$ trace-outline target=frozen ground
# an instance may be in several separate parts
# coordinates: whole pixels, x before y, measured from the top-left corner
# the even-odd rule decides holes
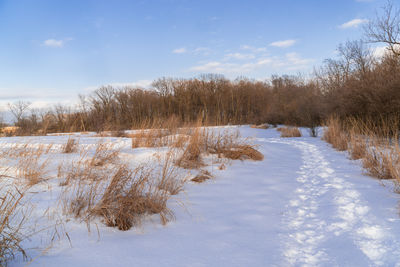
[[[163,227],[156,221],[148,220],[141,228],[123,232],[98,224],[100,236],[94,228],[89,235],[85,224],[72,221],[64,223],[72,244],[65,237],[54,243],[53,247],[40,254],[38,250],[29,250],[34,259],[29,266],[243,266],[400,266],[400,226],[398,205],[399,195],[393,193],[390,182],[385,186],[377,180],[364,175],[359,163],[348,159],[346,153],[334,151],[329,145],[317,138],[306,137],[298,138],[279,138],[279,133],[273,129],[265,130],[240,127],[243,136],[253,136],[265,158],[262,162],[234,161],[225,171],[209,166],[216,178],[202,184],[186,183],[185,192],[176,196],[170,203],[177,219]],[[38,210],[45,207],[57,193],[34,195]],[[46,232],[44,232],[33,237],[26,245],[33,248],[40,246]],[[134,159],[152,155],[145,149],[139,149],[137,154],[129,154],[126,147],[126,153]],[[46,137],[42,142],[65,142],[65,137]],[[17,138],[2,138],[1,142],[18,142]],[[23,266],[26,262],[15,260],[10,266]]]

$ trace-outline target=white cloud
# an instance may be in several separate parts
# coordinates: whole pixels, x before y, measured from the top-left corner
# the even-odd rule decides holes
[[[288,67],[288,69],[292,70],[295,69],[300,69],[306,67],[314,61],[312,59],[302,58],[298,53],[292,52],[293,53],[288,53],[285,55],[286,63]]]
[[[173,50],[172,53],[177,54],[182,54],[187,52],[186,48],[182,47],[183,48],[178,48]]]
[[[312,59],[302,58],[299,54],[295,53],[287,53],[285,56],[281,57],[276,56],[272,57],[264,57],[254,60],[242,63],[223,62],[217,61],[206,62],[193,67],[188,70],[194,72],[206,72],[228,74],[240,74],[247,73],[258,70],[264,68],[268,68],[288,70],[299,70],[304,69],[310,66],[313,61]]]
[[[253,59],[255,58],[254,54],[250,54],[236,53],[230,53],[226,55],[225,56],[225,60],[233,59],[240,60]]]
[[[366,19],[354,19],[352,20],[351,20],[347,22],[346,22],[339,26],[339,28],[344,29],[352,28],[356,28],[362,24],[366,23],[369,21]]]
[[[66,41],[53,39],[48,39],[43,42],[44,47],[45,46],[50,47],[63,47],[63,46],[65,42]]]
[[[255,47],[247,45],[242,45],[240,48],[240,49],[245,50],[251,51],[255,53],[258,53],[265,52],[268,50],[264,47]]]
[[[273,42],[269,45],[271,46],[283,48],[289,47],[294,45],[297,41],[292,39],[288,40],[286,40]]]
[[[388,49],[387,46],[380,46],[378,47],[372,48],[372,52],[373,56],[377,58],[381,58],[385,56],[386,53],[388,53]]]
[[[389,47],[387,46],[376,46],[378,47],[371,48],[372,52],[372,55],[376,58],[382,58],[386,55],[390,55],[391,51]],[[394,48],[396,51],[400,51],[400,45],[395,45]]]
[[[173,50],[172,53],[177,54],[182,54],[189,53],[195,55],[200,55],[207,56],[211,54],[211,49],[207,47],[199,47],[188,49],[184,47],[182,47]]]

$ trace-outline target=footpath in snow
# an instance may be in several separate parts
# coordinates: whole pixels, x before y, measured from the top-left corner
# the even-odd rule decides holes
[[[242,161],[234,162],[225,171],[210,168],[216,178],[201,184],[187,183],[184,193],[180,193],[171,204],[177,219],[165,226],[148,222],[140,228],[124,232],[100,226],[100,238],[94,230],[89,235],[85,225],[69,224],[65,226],[72,242],[72,248],[67,240],[60,241],[44,255],[35,259],[29,266],[240,266],[400,266],[400,223],[398,205],[399,195],[393,193],[389,183],[385,187],[377,180],[364,175],[359,162],[349,160],[345,152],[337,152],[319,138],[304,137],[298,138],[281,138],[275,129],[264,130],[240,127],[242,135],[255,137],[260,150],[266,156],[262,162]],[[10,266],[24,266],[24,262],[14,261]]]

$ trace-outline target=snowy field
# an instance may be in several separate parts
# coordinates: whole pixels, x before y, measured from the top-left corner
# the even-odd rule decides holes
[[[93,224],[89,233],[85,222],[67,218],[57,211],[57,198],[60,190],[57,182],[50,179],[32,187],[28,196],[34,206],[31,217],[40,228],[50,227],[34,235],[23,243],[32,259],[30,266],[241,266],[400,266],[400,227],[398,203],[399,195],[394,193],[391,182],[383,183],[364,174],[359,162],[349,160],[346,152],[337,152],[319,138],[308,137],[307,130],[302,131],[305,137],[295,138],[281,138],[275,129],[254,129],[244,126],[239,128],[243,136],[253,137],[265,157],[263,161],[231,161],[223,171],[216,164],[205,167],[216,177],[200,184],[187,181],[183,191],[169,200],[169,206],[175,214],[175,219],[163,227],[155,216],[147,218],[141,226],[124,232],[108,227],[100,222]],[[121,152],[119,157],[128,162],[148,161],[160,149],[130,148],[130,140],[123,138],[108,138],[120,147]],[[66,136],[49,136],[21,138],[0,138],[0,144],[7,146],[21,142],[54,144],[52,149],[57,149],[68,140]],[[51,226],[59,222],[59,236],[49,248],[49,233],[55,231]],[[81,136],[79,143],[85,145],[95,145],[99,138]],[[27,263],[18,258],[11,262],[9,266],[23,266]],[[55,161],[67,160],[75,155],[58,155]]]

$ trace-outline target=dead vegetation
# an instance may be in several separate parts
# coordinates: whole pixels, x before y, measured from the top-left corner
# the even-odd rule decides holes
[[[183,168],[194,169],[204,166],[203,155],[214,154],[218,156],[218,158],[224,158],[234,160],[244,160],[248,159],[258,161],[263,160],[264,156],[256,149],[256,145],[252,144],[248,138],[241,138],[239,131],[224,130],[224,131],[209,129],[210,128],[195,127],[190,135],[189,143],[187,145],[183,150],[182,156],[176,161],[177,165]]]
[[[49,159],[42,159],[42,155],[48,150],[45,151],[44,146],[39,146],[38,148],[32,147],[24,147],[25,149],[20,151],[15,155],[19,157],[17,162],[16,169],[16,174],[18,178],[24,178],[29,186],[32,186],[42,181],[45,177],[47,173],[47,168],[49,163]]]
[[[262,129],[269,129],[270,127],[270,125],[266,123],[262,124],[255,125],[255,124],[250,126],[251,128]]]
[[[302,135],[300,131],[297,127],[283,127],[276,129],[281,132],[281,137],[287,138],[290,137],[301,137]]]
[[[121,230],[128,230],[132,227],[139,225],[146,216],[158,214],[163,225],[175,217],[167,206],[167,199],[183,190],[185,179],[179,172],[173,161],[175,155],[173,150],[155,157],[156,161],[146,163],[133,167],[116,160],[115,151],[106,153],[110,147],[99,143],[93,158],[84,160],[85,155],[78,161],[68,165],[59,166],[59,177],[64,188],[60,199],[64,212],[84,221],[89,225],[96,218],[102,218],[105,224],[112,227],[116,227]],[[103,162],[97,165],[93,162]]]
[[[102,141],[101,141],[97,144],[95,152],[93,156],[90,161],[90,165],[93,166],[99,167],[113,162],[117,159],[120,152],[120,150],[115,148],[115,145],[111,143],[106,143]]]
[[[18,254],[22,255],[22,257],[26,259],[27,255],[20,243],[26,238],[22,232],[23,227],[27,219],[27,214],[22,209],[20,204],[23,197],[24,197],[24,193],[13,187],[2,186],[0,189],[1,194],[0,201],[0,265],[5,267],[9,260],[11,260]]]
[[[78,148],[78,141],[77,143],[76,139],[69,137],[66,143],[63,147],[62,149],[63,153],[72,153],[77,152]]]
[[[337,118],[331,118],[327,124],[327,128],[323,137],[327,142],[331,143],[333,147],[340,151],[348,150],[351,159],[362,161],[363,167],[369,175],[381,179],[393,179],[396,183],[400,183],[400,152],[398,134],[398,121],[391,118],[387,119],[383,119],[379,122],[371,120],[364,121],[351,118],[345,121],[341,121]]]
[[[193,178],[190,180],[197,183],[201,183],[206,181],[207,180],[212,179],[213,177],[210,172],[207,171],[207,170],[203,170]]]
[[[165,170],[172,165],[168,163],[162,168],[164,176],[159,177],[160,173],[155,171],[149,164],[143,164],[131,169],[127,166],[123,164],[115,165],[110,176],[104,175],[102,178],[92,182],[78,179],[75,179],[65,188],[62,199],[63,210],[68,214],[72,214],[76,218],[81,218],[89,224],[94,218],[98,217],[102,218],[107,226],[116,227],[121,230],[129,230],[131,227],[139,225],[146,215],[158,214],[163,225],[173,218],[173,213],[167,208],[167,201],[172,194],[176,194],[182,189],[181,185],[178,181],[174,181],[173,170]]]
[[[344,151],[348,149],[348,136],[344,131],[342,127],[342,125],[339,119],[335,117],[330,117],[326,124],[328,126],[325,130],[323,137],[324,140],[329,143],[336,149],[339,151]]]

